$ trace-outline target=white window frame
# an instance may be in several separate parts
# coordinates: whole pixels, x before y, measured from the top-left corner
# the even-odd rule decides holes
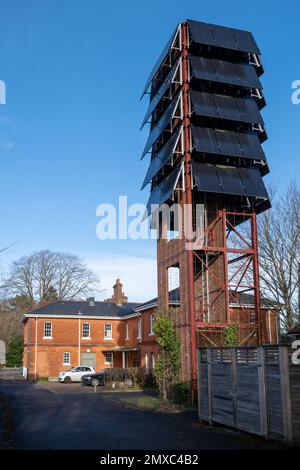
[[[129,340],[129,326],[128,322],[126,322],[125,329],[125,340]]]
[[[153,370],[155,369],[155,365],[156,361],[155,355],[152,351],[151,356],[151,365]]]
[[[105,361],[104,364],[108,365],[112,365],[113,367],[113,352],[111,351],[106,351],[108,352],[104,352]],[[107,355],[110,355],[111,359],[111,361],[107,361]]]
[[[68,366],[71,365],[71,357],[70,352],[64,352],[63,355],[63,364],[64,366]],[[68,355],[69,360],[67,362],[65,359],[65,355]]]
[[[137,339],[141,340],[142,338],[142,320],[143,319],[139,318],[137,324]]]
[[[90,323],[88,322],[83,322],[82,327],[82,338],[83,340],[87,340],[91,339],[90,332]],[[86,333],[84,328],[87,324],[88,326],[88,336],[85,336],[85,332]]]
[[[149,354],[147,351],[145,354],[145,368],[148,373],[149,370]]]
[[[50,321],[45,321],[44,324],[44,334],[43,339],[51,339],[53,338],[52,333],[52,322]],[[47,334],[46,334],[46,330],[47,332],[48,333],[50,330],[50,334]],[[49,326],[50,324],[50,328],[48,328]],[[47,324],[47,329],[46,327]]]
[[[150,314],[149,320],[150,324],[149,332],[149,336],[154,336],[154,331],[153,329],[155,317],[153,314]]]
[[[104,326],[104,340],[112,340],[113,338],[113,328],[112,323],[105,323]],[[108,334],[110,331],[110,336],[107,336],[107,332]],[[111,327],[107,330],[107,326]]]

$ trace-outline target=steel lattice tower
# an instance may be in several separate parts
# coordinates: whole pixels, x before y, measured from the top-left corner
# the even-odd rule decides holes
[[[169,221],[163,220],[160,225],[157,252],[159,309],[170,312],[180,333],[183,379],[196,381],[196,345],[218,346],[224,344],[224,330],[231,324],[237,325],[239,344],[260,344],[265,340],[261,317],[256,216],[271,206],[262,178],[269,170],[261,144],[267,137],[260,110],[266,105],[259,76],[263,73],[259,48],[250,32],[188,20],[178,25],[156,63],[147,81],[143,94],[150,93],[150,102],[142,127],[150,121],[150,132],[142,156],[150,153],[150,163],[142,188],[151,183],[151,192],[148,204],[148,215],[156,216],[159,212],[155,206],[178,204]],[[168,282],[168,270],[175,267],[179,268],[179,285],[175,292],[170,290]],[[192,243],[186,236],[188,227],[196,234]],[[169,310],[170,299],[177,295],[178,305]],[[251,298],[255,307],[247,305],[246,299]],[[197,210],[198,206],[204,208],[199,218]]]

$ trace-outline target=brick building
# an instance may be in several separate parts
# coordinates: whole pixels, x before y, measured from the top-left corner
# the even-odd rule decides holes
[[[142,304],[129,302],[123,292],[121,283],[118,278],[113,288],[113,296],[109,299],[100,302],[90,298],[86,301],[58,301],[32,310],[23,316],[24,332],[24,352],[23,357],[24,375],[30,379],[35,379],[41,377],[57,377],[60,371],[66,370],[79,364],[92,366],[97,370],[109,367],[142,367],[149,371],[154,367],[158,352],[158,347],[153,330],[153,325],[158,303],[156,298]],[[278,334],[275,308],[262,307],[269,342],[277,342]],[[169,304],[176,323],[176,318],[179,308],[178,290],[174,289],[170,294]],[[244,300],[251,309],[251,296]],[[231,305],[233,313],[235,307]]]

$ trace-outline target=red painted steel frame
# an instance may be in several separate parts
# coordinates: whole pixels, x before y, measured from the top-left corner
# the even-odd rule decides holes
[[[202,307],[200,312],[195,312],[195,325],[198,330],[207,331],[217,331],[228,326],[230,319],[229,292],[235,300],[238,308],[248,314],[250,314],[243,304],[240,304],[238,296],[238,290],[247,274],[251,272],[252,283],[243,287],[254,292],[256,318],[254,322],[240,323],[239,328],[244,329],[248,328],[252,330],[257,330],[257,340],[258,344],[262,344],[261,313],[259,279],[258,247],[257,230],[256,213],[245,213],[229,211],[222,209],[218,213],[214,219],[206,230],[206,239],[209,240],[207,245],[203,245],[200,249],[194,252],[194,256],[199,260],[210,273],[211,278],[218,290],[216,295],[207,305]],[[206,309],[210,308],[221,294],[224,294],[225,304],[226,322],[208,322],[204,321]],[[210,270],[209,264],[206,264],[202,257],[203,253],[207,253],[211,255],[222,255],[224,270],[220,276]],[[229,221],[229,217],[231,218],[238,217],[251,222],[251,229],[250,240],[246,240],[236,227]],[[222,236],[223,246],[213,246],[213,240],[212,231],[220,219],[222,222]],[[240,239],[244,246],[237,248],[228,246],[227,235],[228,230],[233,231],[236,236]],[[234,265],[238,261],[244,262],[236,268],[229,278],[228,273],[229,264]],[[233,259],[228,258],[228,254],[241,254],[237,258]],[[232,283],[235,278],[237,278],[236,284]]]
[[[182,49],[182,68],[183,90],[183,120],[184,142],[184,167],[185,189],[184,195],[185,199],[185,203],[188,211],[187,218],[189,229],[188,233],[192,233],[192,205],[193,201],[192,192],[192,187],[191,164],[192,164],[190,134],[190,114],[189,91],[189,72],[188,57],[189,53],[188,32],[187,23],[181,23]],[[194,255],[192,250],[187,250],[187,279],[189,295],[190,328],[191,344],[191,374],[193,391],[196,391],[197,383],[196,356],[196,343],[195,320],[194,287]]]

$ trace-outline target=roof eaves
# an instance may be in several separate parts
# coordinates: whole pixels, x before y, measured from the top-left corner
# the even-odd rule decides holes
[[[101,315],[103,316],[97,315],[76,315],[70,314],[72,315],[62,314],[39,314],[27,313],[29,314],[24,314],[24,320],[25,322],[25,318],[53,318],[74,319],[88,319],[117,320],[121,320],[126,316],[113,316],[105,315],[107,316]]]

